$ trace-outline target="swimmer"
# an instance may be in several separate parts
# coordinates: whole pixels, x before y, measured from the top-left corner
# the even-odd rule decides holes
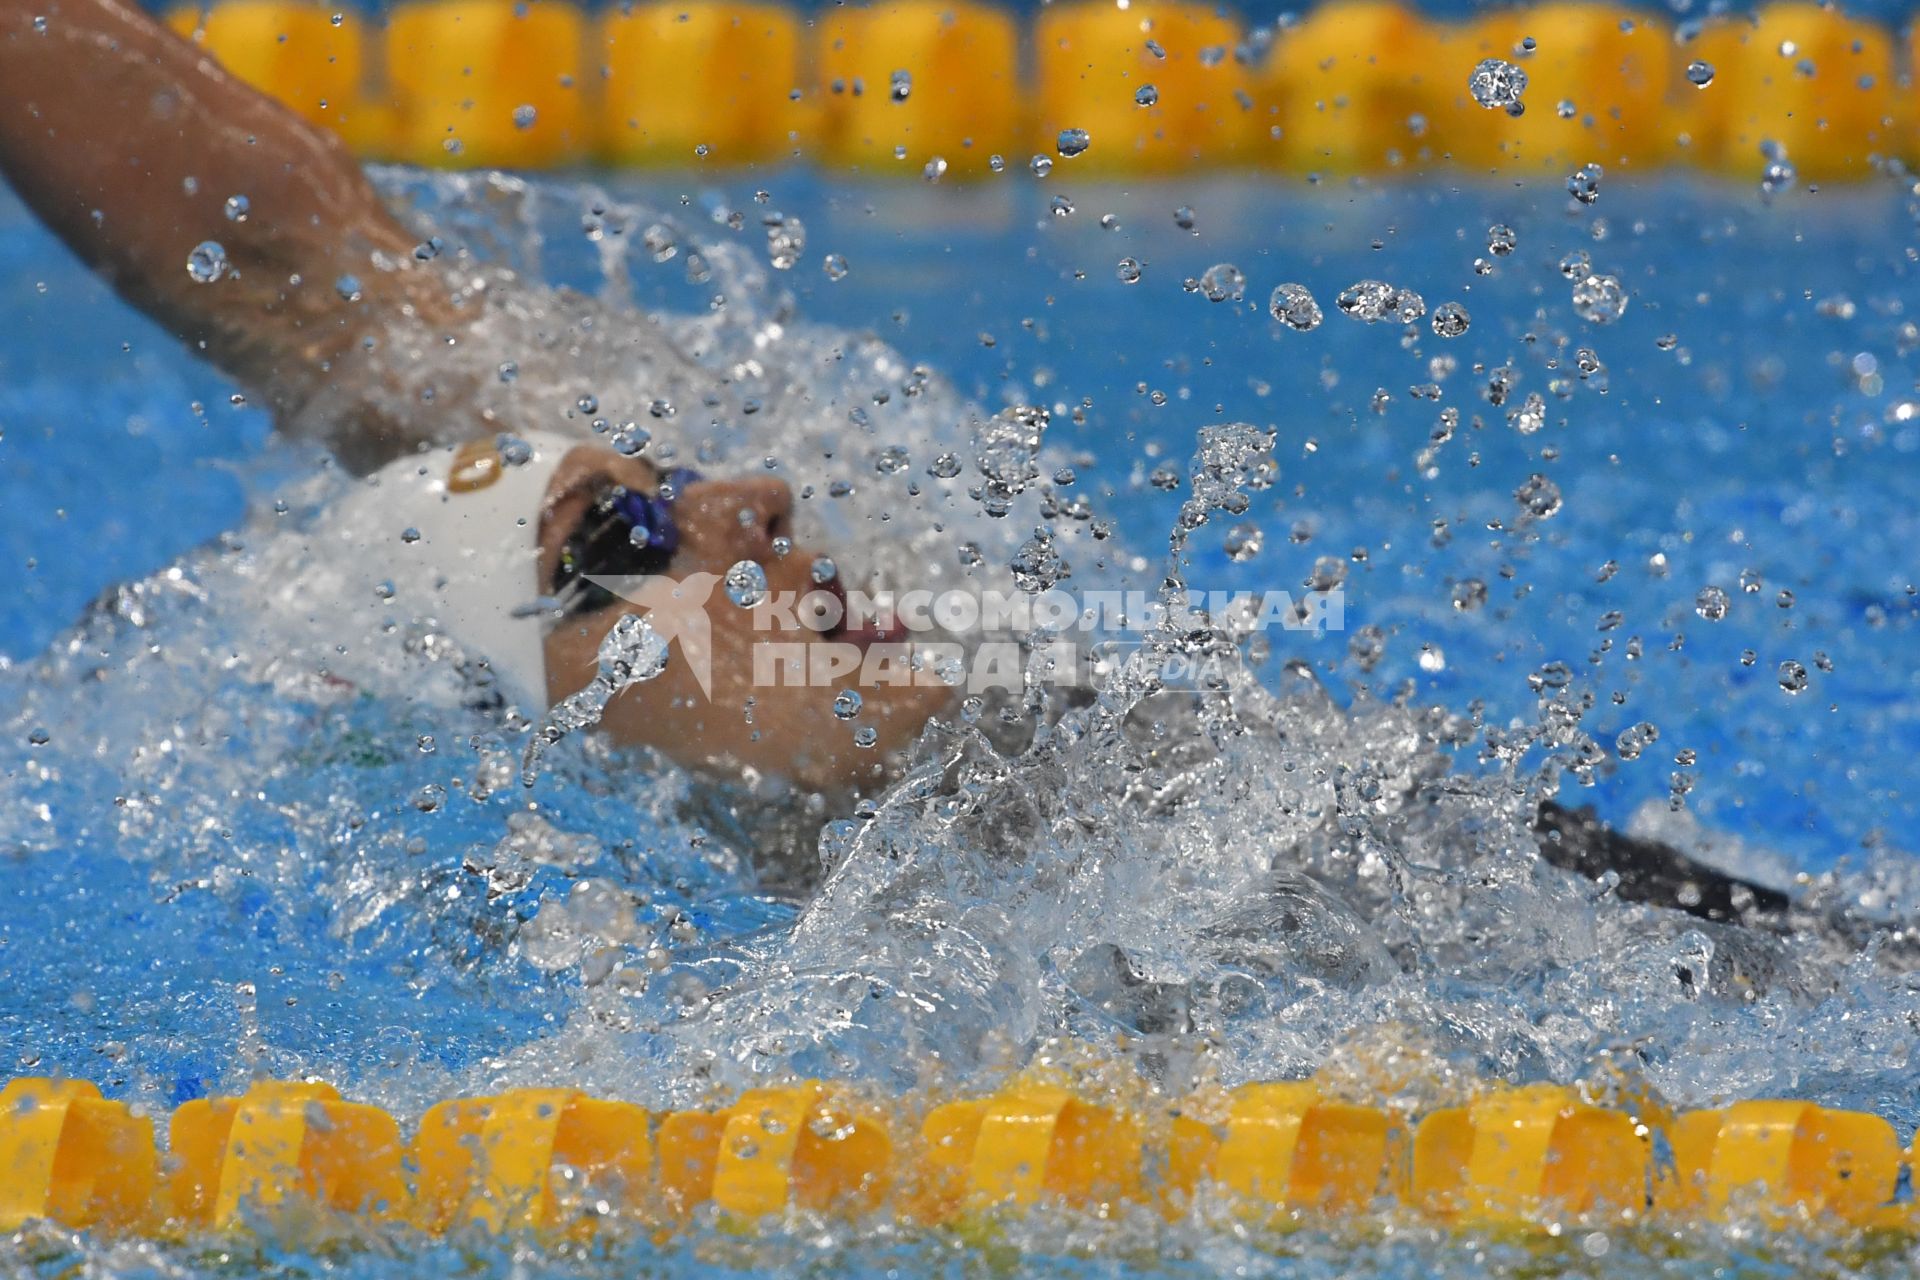
[[[471,341],[479,312],[383,203],[342,142],[224,73],[211,59],[122,0],[0,0],[0,171],[27,206],[119,292],[270,408],[283,435],[320,444],[364,481],[326,520],[314,548],[350,567],[374,566],[395,605],[434,621],[464,649],[485,658],[500,694],[535,721],[594,680],[604,639],[624,616],[650,613],[620,581],[681,584],[671,607],[704,611],[707,626],[675,630],[680,649],[657,678],[625,689],[604,708],[600,730],[700,771],[778,777],[821,793],[870,787],[953,694],[932,678],[861,681],[871,663],[823,688],[755,682],[754,646],[797,636],[767,631],[769,606],[745,608],[715,586],[743,560],[762,566],[769,599],[845,598],[835,581],[816,582],[818,549],[792,545],[793,494],[780,478],[711,476],[656,464],[553,430],[456,369],[428,370],[428,395],[394,387],[393,354],[409,338],[423,352]],[[659,372],[662,394],[700,376],[636,315],[633,367]],[[863,654],[898,642],[887,628],[831,621],[826,610],[797,640]],[[870,742],[832,713],[837,691],[856,688]]]
[[[866,747],[833,714],[834,688],[754,685],[755,614],[710,588],[741,560],[763,566],[768,594],[810,592],[814,551],[788,547],[793,499],[784,481],[766,477],[727,478],[668,468],[548,430],[512,397],[443,359],[475,339],[476,310],[381,200],[340,141],[225,74],[207,57],[120,0],[0,0],[0,170],[28,206],[122,294],[272,408],[283,434],[321,444],[365,482],[324,520],[315,553],[378,573],[393,600],[438,622],[461,646],[485,657],[501,693],[533,718],[582,690],[595,675],[602,642],[624,616],[651,612],[605,585],[620,578],[678,581],[710,621],[709,663],[671,662],[658,678],[628,689],[608,703],[599,727],[620,741],[652,747],[685,766],[725,776],[774,775],[821,792],[870,786],[952,694],[938,683],[861,685],[861,723],[878,731]],[[1630,840],[1585,815],[1546,804],[1538,820],[1545,860],[1592,879],[1611,878],[1620,897],[1684,910],[1710,922],[1793,928],[1789,900],[1649,842]],[[712,378],[678,357],[641,316],[621,315],[620,326],[637,334],[628,363],[678,391]],[[871,650],[895,639],[874,626],[811,631],[810,642]],[[395,394],[394,350],[409,334],[426,371],[411,395]]]

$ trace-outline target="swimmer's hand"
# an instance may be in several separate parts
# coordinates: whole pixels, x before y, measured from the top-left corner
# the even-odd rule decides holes
[[[366,338],[403,311],[436,323],[444,303],[412,261],[414,238],[389,214],[337,136],[307,123],[228,75],[206,56],[121,0],[0,0],[0,172],[47,225],[123,295],[274,407],[284,425],[321,387],[350,385]],[[393,425],[347,408],[353,431],[324,439],[356,467],[367,468],[418,444]],[[221,248],[194,256],[204,241]]]

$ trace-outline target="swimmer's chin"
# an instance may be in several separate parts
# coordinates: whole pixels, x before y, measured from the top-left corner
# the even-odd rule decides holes
[[[725,714],[712,704],[698,711],[683,703],[664,719],[644,696],[618,698],[608,706],[599,730],[618,744],[649,747],[693,774],[724,784],[745,784],[753,794],[801,793],[821,796],[831,804],[858,794],[872,794],[905,769],[914,743],[933,719],[954,712],[959,701],[957,692],[942,685],[865,690],[865,703],[855,718],[844,721],[830,712],[834,690],[804,690],[805,702],[775,700],[755,708],[751,720],[743,710]]]

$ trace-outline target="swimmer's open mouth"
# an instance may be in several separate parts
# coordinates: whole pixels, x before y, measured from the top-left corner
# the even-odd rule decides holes
[[[907,633],[897,617],[885,625],[874,619],[854,620],[846,591],[839,578],[835,577],[814,588],[833,596],[839,603],[838,621],[818,631],[819,639],[855,644],[864,650],[876,644],[889,644],[903,642]]]

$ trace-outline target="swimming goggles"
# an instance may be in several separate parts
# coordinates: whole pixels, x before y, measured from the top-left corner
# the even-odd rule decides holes
[[[613,594],[587,578],[647,576],[664,573],[681,542],[673,507],[688,486],[703,479],[697,470],[681,467],[667,471],[655,493],[649,494],[611,483],[600,490],[563,546],[553,590],[562,613],[570,615],[602,609],[614,600]]]

